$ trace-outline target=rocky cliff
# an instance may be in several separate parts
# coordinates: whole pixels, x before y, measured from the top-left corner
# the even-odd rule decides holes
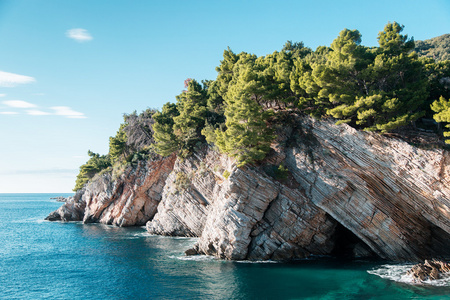
[[[176,157],[173,155],[166,158],[156,159],[138,163],[136,166],[128,168],[117,177],[111,172],[106,172],[102,175],[98,175],[81,190],[77,191],[74,197],[57,210],[51,213],[46,219],[52,221],[60,220],[65,221],[82,221],[85,223],[91,223],[95,222],[120,226],[126,226],[143,225],[155,215],[158,205],[161,199],[161,193],[165,183],[166,179],[172,170]]]
[[[384,259],[400,261],[416,261],[433,257],[450,258],[450,224],[449,153],[441,149],[422,150],[397,139],[384,137],[377,134],[358,131],[346,125],[335,126],[332,120],[320,121],[305,117],[290,116],[290,125],[278,130],[278,137],[271,154],[260,165],[237,168],[234,160],[210,148],[199,151],[189,158],[182,160],[173,156],[149,161],[127,169],[122,175],[113,180],[112,175],[106,174],[91,182],[70,201],[49,216],[49,220],[79,220],[126,226],[146,224],[147,230],[153,234],[199,237],[198,244],[187,253],[201,253],[228,259],[293,259],[316,255],[346,255],[354,257],[376,256]]]

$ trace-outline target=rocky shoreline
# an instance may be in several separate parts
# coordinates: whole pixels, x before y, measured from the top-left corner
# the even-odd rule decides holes
[[[450,264],[446,262],[436,260],[427,260],[423,263],[415,265],[406,274],[413,277],[413,283],[422,283],[429,280],[437,280],[441,279],[446,275],[450,275]]]
[[[392,261],[410,261],[417,262],[433,258],[445,260],[450,259],[450,154],[442,149],[425,150],[412,146],[401,140],[372,133],[358,131],[346,125],[335,125],[333,120],[318,121],[308,117],[297,117],[292,125],[279,130],[271,153],[261,164],[237,168],[235,160],[210,148],[204,148],[185,160],[174,155],[141,162],[128,168],[118,177],[108,173],[96,177],[59,209],[48,216],[48,220],[95,222],[120,226],[146,226],[149,233],[162,235],[200,237],[197,245],[186,253],[213,255],[222,259],[287,260],[319,255],[358,257],[375,257]],[[285,170],[282,175],[276,171],[281,164]]]

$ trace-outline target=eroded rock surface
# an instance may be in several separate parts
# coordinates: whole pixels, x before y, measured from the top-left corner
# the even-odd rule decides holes
[[[358,131],[346,125],[336,126],[330,121],[317,121],[304,117],[299,123],[299,128],[294,136],[293,147],[286,148],[286,165],[309,199],[316,205],[331,215],[334,219],[352,232],[382,258],[393,260],[408,260],[417,261],[425,258],[450,255],[450,224],[449,153],[441,149],[425,150],[419,149],[399,140],[387,138],[377,134]]]
[[[49,220],[80,221],[87,223],[95,222],[120,226],[126,226],[143,225],[155,215],[166,179],[172,170],[175,159],[175,154],[166,158],[156,159],[145,162],[140,162],[137,166],[127,168],[121,175],[116,178],[110,173],[106,173],[96,178],[86,185],[84,189],[78,192],[73,203],[67,203],[49,216]],[[66,218],[69,214],[73,218]]]
[[[84,216],[84,212],[86,204],[82,198],[85,189],[80,189],[82,190],[77,191],[73,197],[65,198],[64,204],[60,208],[50,214],[44,219],[50,221],[62,221],[66,222],[71,221],[81,221]]]
[[[384,259],[399,261],[420,261],[433,257],[445,259],[450,257],[450,186],[449,152],[440,149],[422,150],[397,139],[356,130],[346,125],[335,126],[333,120],[316,120],[306,117],[290,116],[292,122],[277,131],[277,141],[272,146],[272,152],[261,164],[238,168],[234,160],[210,148],[198,151],[184,161],[173,156],[140,164],[128,170],[114,181],[110,174],[96,178],[74,202],[63,205],[51,218],[67,220],[73,217],[88,222],[99,222],[121,226],[142,225],[147,221],[147,230],[153,234],[200,237],[195,247],[186,251],[190,255],[201,253],[228,259],[292,259],[316,255],[349,255],[355,257],[377,256]]]
[[[443,261],[435,260],[425,260],[424,264],[418,264],[412,267],[406,274],[413,276],[414,282],[418,283],[422,283],[423,281],[430,280],[437,280],[442,278],[444,274],[450,273],[450,264]]]

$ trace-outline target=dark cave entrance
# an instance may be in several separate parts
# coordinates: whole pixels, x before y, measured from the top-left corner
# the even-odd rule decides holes
[[[334,241],[334,248],[330,254],[335,257],[339,258],[348,259],[375,259],[379,258],[366,244],[352,232],[339,223],[337,223],[333,237]]]
[[[450,260],[450,236],[447,232],[435,225],[430,223],[430,233],[431,233],[430,237],[431,251],[430,251],[435,258],[445,260]]]

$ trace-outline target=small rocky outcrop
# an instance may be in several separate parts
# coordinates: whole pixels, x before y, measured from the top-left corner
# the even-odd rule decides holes
[[[421,283],[428,280],[437,280],[442,278],[444,274],[450,274],[450,264],[446,262],[437,260],[425,260],[425,262],[420,264],[414,265],[406,274],[412,276],[415,283]]]
[[[73,201],[73,196],[66,197],[60,196],[56,197],[52,197],[49,199],[53,199],[57,201],[58,202],[62,202]]]
[[[67,198],[63,197],[58,197],[56,201],[65,202],[60,208],[50,214],[44,219],[50,221],[65,221],[63,222],[72,221],[81,221],[83,218],[86,205],[82,197],[84,193],[84,189],[80,189],[82,190],[77,191],[75,195]],[[61,198],[65,201],[60,201]]]

